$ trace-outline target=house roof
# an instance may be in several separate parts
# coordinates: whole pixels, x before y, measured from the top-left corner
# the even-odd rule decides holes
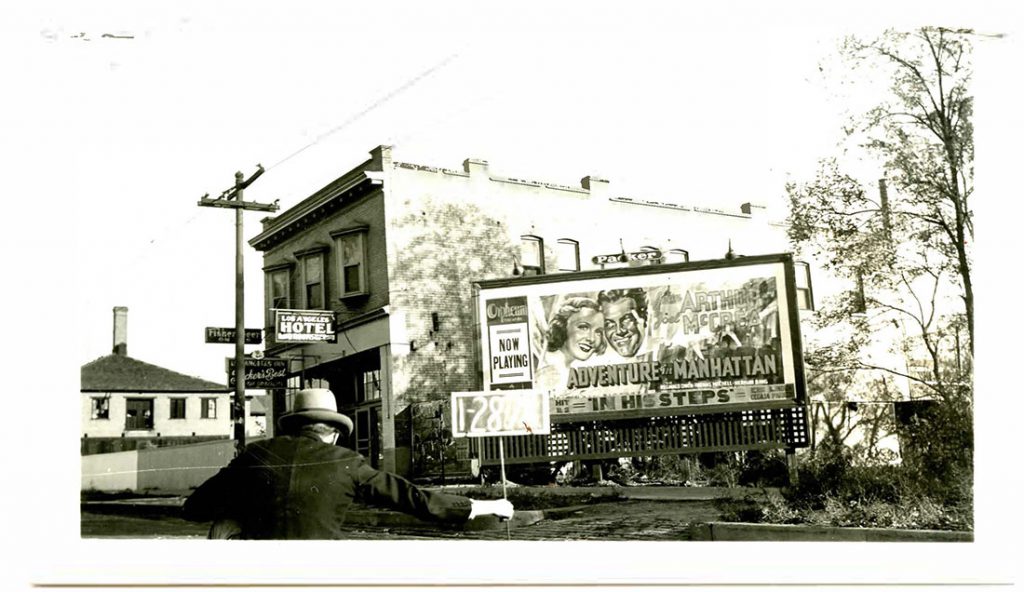
[[[112,354],[97,359],[81,366],[81,391],[120,392],[226,392],[230,390],[227,386],[195,377],[182,374],[123,355]]]

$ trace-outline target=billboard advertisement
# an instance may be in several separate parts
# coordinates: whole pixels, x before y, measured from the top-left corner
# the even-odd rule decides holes
[[[730,410],[803,402],[802,356],[793,285],[792,261],[787,254],[747,258],[481,282],[478,301],[481,324],[481,347],[485,390],[530,388],[549,394],[551,417],[566,420],[680,414],[698,410]]]

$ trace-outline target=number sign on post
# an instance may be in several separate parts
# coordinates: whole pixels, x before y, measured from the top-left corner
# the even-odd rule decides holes
[[[467,392],[452,392],[452,428],[453,436],[464,436],[475,437],[550,434],[549,400],[545,393],[538,391],[521,389]]]

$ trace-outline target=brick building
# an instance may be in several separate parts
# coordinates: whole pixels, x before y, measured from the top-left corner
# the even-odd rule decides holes
[[[414,457],[403,416],[415,402],[447,400],[451,392],[481,388],[471,282],[520,274],[565,273],[601,267],[590,262],[598,255],[650,250],[662,255],[643,265],[720,258],[731,248],[736,254],[783,253],[788,246],[784,225],[770,221],[766,208],[749,203],[723,204],[716,209],[616,195],[608,181],[589,176],[577,187],[494,175],[485,161],[467,158],[460,171],[394,161],[390,146],[372,149],[371,158],[275,217],[263,219],[262,231],[248,242],[264,254],[267,356],[290,359],[289,389],[274,393],[274,416],[289,408],[288,393],[302,386],[327,386],[336,393],[340,409],[355,420],[354,447],[384,468],[408,473]],[[335,342],[277,343],[274,337],[274,309],[334,310]]]

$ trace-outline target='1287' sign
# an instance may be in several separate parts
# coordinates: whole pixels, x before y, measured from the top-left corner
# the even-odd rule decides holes
[[[521,389],[466,392],[452,392],[452,436],[495,436],[545,434],[550,432],[549,400],[546,394],[538,391]]]

